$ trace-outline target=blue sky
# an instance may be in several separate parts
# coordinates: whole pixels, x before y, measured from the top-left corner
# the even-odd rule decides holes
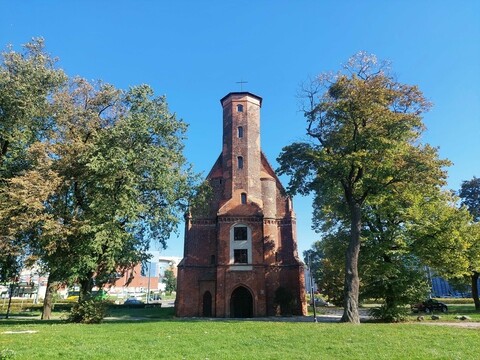
[[[142,83],[150,84],[158,95],[167,95],[171,110],[190,124],[185,154],[197,171],[206,175],[221,151],[222,114],[219,99],[231,91],[239,91],[238,80],[249,81],[242,89],[263,97],[261,145],[273,166],[283,146],[305,138],[305,123],[296,96],[298,85],[308,77],[327,71],[336,70],[351,56],[361,50],[376,54],[378,58],[390,60],[399,81],[410,84],[417,84],[434,106],[424,119],[427,127],[423,140],[440,148],[441,157],[450,159],[454,164],[449,170],[449,188],[458,189],[462,181],[480,175],[480,1],[474,0],[333,1],[272,1],[252,0],[220,1],[100,0],[66,1],[0,0],[0,48],[12,43],[16,49],[34,37],[45,37],[48,52],[60,59],[59,65],[71,76],[78,75],[91,80],[100,79],[123,89]],[[295,197],[294,202],[297,218],[299,251],[307,250],[320,236],[311,230],[311,198]],[[163,255],[181,256],[183,252],[183,234],[171,238]]]

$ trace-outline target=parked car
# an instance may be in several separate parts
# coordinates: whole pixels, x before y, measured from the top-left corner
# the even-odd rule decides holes
[[[124,304],[127,305],[143,305],[144,303],[144,302],[133,297],[131,298],[127,298],[129,299],[125,300]]]
[[[149,305],[150,304],[154,304],[161,303],[162,298],[161,297],[159,294],[151,294],[148,300]]]
[[[315,298],[315,306],[318,307],[322,307],[333,306],[333,304],[329,303],[330,302],[324,300],[321,298]],[[312,305],[312,302],[310,302],[310,305]]]
[[[429,299],[421,303],[415,304],[411,306],[412,312],[416,313],[421,312],[430,313],[434,311],[439,311],[444,313],[448,311],[448,308],[446,304],[434,299]]]

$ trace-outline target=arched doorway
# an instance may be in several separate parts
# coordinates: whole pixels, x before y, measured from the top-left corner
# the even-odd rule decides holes
[[[203,296],[203,314],[202,312],[203,317],[212,317],[212,296],[210,292],[208,291],[206,291]]]
[[[230,303],[230,316],[236,318],[248,318],[253,316],[253,299],[252,295],[248,289],[242,286],[240,286],[233,291],[231,296]]]

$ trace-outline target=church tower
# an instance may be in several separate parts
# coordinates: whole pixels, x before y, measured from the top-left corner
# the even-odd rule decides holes
[[[185,233],[184,256],[178,267],[176,310],[177,316],[242,317],[273,316],[281,313],[286,314],[306,315],[306,310],[303,265],[298,259],[296,239],[296,222],[290,199],[285,195],[285,191],[260,148],[260,110],[263,98],[248,92],[232,92],[220,100],[223,110],[223,133],[222,152],[207,177],[212,190],[212,196],[206,208],[192,210],[185,218]],[[288,303],[279,301],[280,293],[293,300]]]

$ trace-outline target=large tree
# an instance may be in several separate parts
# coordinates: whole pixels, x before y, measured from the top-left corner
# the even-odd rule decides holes
[[[0,272],[5,280],[14,278],[18,264],[22,263],[29,251],[29,240],[36,234],[18,221],[17,215],[22,215],[22,209],[13,213],[5,206],[7,202],[6,193],[10,191],[12,184],[10,180],[20,175],[25,171],[31,170],[33,165],[28,154],[33,144],[42,139],[48,139],[51,135],[54,124],[52,117],[52,95],[66,82],[66,77],[62,70],[56,68],[56,61],[45,52],[43,39],[33,39],[30,43],[24,44],[22,52],[14,51],[11,46],[1,55],[2,59],[0,65],[0,205]],[[20,226],[15,229],[16,224]]]
[[[478,285],[480,274],[480,178],[474,177],[471,180],[463,181],[461,187],[459,195],[462,200],[462,205],[466,206],[472,217],[475,223],[472,226],[472,244],[469,250],[469,260],[470,266],[469,266],[472,291],[472,296],[474,300],[476,310],[479,311],[480,307],[479,290]]]
[[[142,85],[123,92],[110,85],[100,83],[92,84],[77,77],[53,97],[55,131],[49,139],[41,139],[32,145],[27,157],[35,166],[10,179],[10,188],[3,193],[7,204],[2,215],[6,218],[16,215],[15,225],[10,230],[17,234],[22,230],[34,233],[33,252],[50,274],[48,295],[58,282],[80,283],[81,287],[81,301],[87,298],[94,284],[100,286],[109,280],[112,274],[146,259],[150,241],[156,241],[164,246],[171,231],[175,229],[185,210],[192,191],[195,179],[183,155],[183,143],[187,125],[169,111],[165,97],[156,97],[148,86]],[[47,295],[44,305],[44,318],[48,318],[50,303]]]
[[[388,71],[384,63],[378,64],[375,56],[359,53],[346,64],[343,71],[334,76],[326,75],[319,76],[301,90],[305,103],[304,113],[307,120],[307,134],[312,141],[295,143],[284,148],[278,159],[280,164],[279,173],[290,175],[289,189],[291,193],[314,194],[317,220],[326,222],[331,215],[344,218],[350,224],[350,240],[345,256],[345,289],[343,322],[359,323],[358,305],[359,287],[358,260],[361,242],[362,218],[366,202],[392,193],[399,187],[409,183],[432,185],[442,185],[446,175],[442,169],[447,162],[439,160],[436,149],[420,143],[419,139],[423,129],[422,114],[431,106],[417,87],[399,83]]]
[[[366,202],[363,213],[362,236],[362,250],[359,255],[359,273],[361,278],[360,299],[376,299],[380,307],[371,309],[372,315],[384,321],[402,321],[407,314],[405,306],[418,301],[426,296],[428,289],[424,268],[420,258],[414,251],[416,238],[409,228],[410,223],[416,219],[409,212],[417,198],[413,192],[418,189],[413,185],[409,191],[405,189],[394,194],[377,199],[376,203]],[[344,254],[349,242],[349,227],[347,221],[338,221],[325,230],[321,241],[315,243],[312,251],[320,256],[318,276],[318,282],[322,292],[338,304],[338,299],[344,299],[342,294],[344,279]]]

